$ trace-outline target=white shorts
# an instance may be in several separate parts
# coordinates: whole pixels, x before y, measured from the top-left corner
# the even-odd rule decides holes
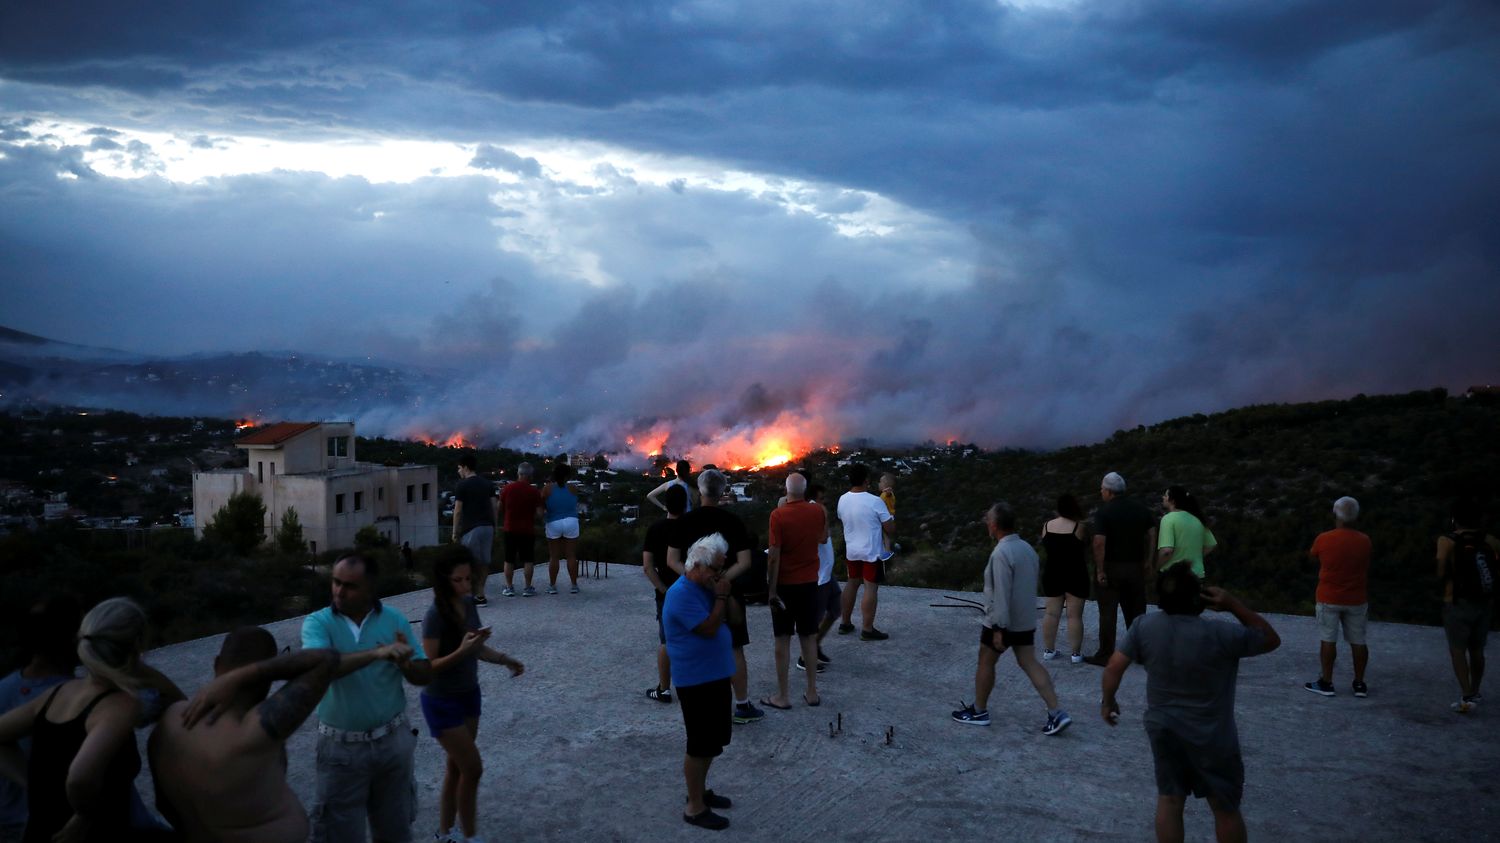
[[[579,535],[579,521],[577,517],[567,517],[555,521],[547,522],[545,526],[546,537],[550,540],[563,539],[577,539]]]

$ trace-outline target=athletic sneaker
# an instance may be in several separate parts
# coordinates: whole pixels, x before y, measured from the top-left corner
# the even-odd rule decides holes
[[[838,634],[843,635],[851,633],[855,630],[855,626],[851,623],[840,623],[838,627]]]
[[[753,703],[747,702],[735,706],[733,717],[733,722],[738,725],[742,725],[757,721],[764,718],[765,714],[763,710],[757,707]]]
[[[1353,696],[1357,698],[1366,698],[1368,695],[1368,686],[1362,681],[1354,681],[1352,685]]]
[[[965,703],[961,709],[952,712],[952,719],[957,722],[971,725],[990,726],[990,717],[987,711],[982,712],[976,711],[972,705]]]
[[[516,592],[513,587],[507,586],[502,589],[502,596],[509,597],[516,597]]]
[[[473,597],[473,601],[476,606],[484,606],[488,604],[487,596],[482,595]]]
[[[650,699],[669,704],[673,702],[672,694],[670,688],[665,689],[654,687],[645,692]]]
[[[1477,705],[1482,702],[1482,694],[1476,693],[1463,698],[1473,704]]]
[[[1047,721],[1042,730],[1042,733],[1049,736],[1058,734],[1065,730],[1072,722],[1070,717],[1064,710],[1059,710],[1055,715],[1049,715]]]
[[[889,639],[890,635],[872,627],[871,630],[861,631],[860,636],[860,641],[881,641]]]
[[[576,583],[571,586],[570,591],[571,594],[580,594],[580,589]]]
[[[1476,709],[1475,705],[1467,699],[1463,699],[1450,705],[1450,709],[1456,713],[1465,714],[1470,713]]]
[[[1084,658],[1081,653],[1075,652],[1070,655],[1070,662],[1075,665],[1084,663]]]
[[[806,667],[803,657],[797,657],[796,664],[797,669],[805,671]],[[826,671],[826,663],[821,661],[817,665],[816,672],[821,674]]]
[[[879,555],[878,560],[883,563],[889,561],[895,555],[893,550],[885,550]]]
[[[1042,656],[1042,660],[1054,660],[1058,654],[1056,650],[1050,649],[1044,649]]]
[[[831,660],[819,647],[817,651],[817,655],[816,657],[820,664],[826,664],[831,663]]]
[[[1315,693],[1328,697],[1332,697],[1336,695],[1335,689],[1331,682],[1324,681],[1320,678],[1312,682],[1308,682],[1304,684],[1304,688],[1309,691]]]
[[[522,597],[533,597],[537,595],[536,589],[531,586],[526,586],[522,593]]]
[[[555,585],[549,585],[546,589],[546,593],[550,595],[554,595],[559,593]]]
[[[450,831],[434,833],[433,837],[434,843],[463,843],[463,838],[462,834]]]

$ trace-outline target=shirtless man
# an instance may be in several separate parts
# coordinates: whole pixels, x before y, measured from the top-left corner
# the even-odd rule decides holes
[[[411,648],[402,642],[346,655],[331,649],[306,649],[278,656],[275,638],[259,627],[243,627],[227,635],[214,664],[215,678],[190,701],[171,705],[149,740],[148,751],[159,808],[188,841],[224,841],[228,843],[300,843],[309,837],[308,815],[286,781],[285,741],[310,715],[333,679],[380,659],[399,661],[411,655]],[[267,697],[272,681],[286,681],[275,695]]]

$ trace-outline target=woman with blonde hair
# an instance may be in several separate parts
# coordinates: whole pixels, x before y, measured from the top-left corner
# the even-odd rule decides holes
[[[129,827],[134,780],[141,767],[133,731],[141,707],[135,692],[151,681],[140,661],[147,619],[141,607],[127,598],[114,598],[100,603],[85,616],[78,632],[77,652],[86,676],[60,684],[52,692],[0,717],[0,771],[27,787],[29,818],[23,841],[99,841],[119,839],[122,830]],[[14,744],[28,735],[32,740],[30,759],[22,767]]]

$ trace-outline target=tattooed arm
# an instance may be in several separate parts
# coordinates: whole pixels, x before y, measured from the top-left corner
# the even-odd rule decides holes
[[[318,704],[337,672],[341,660],[340,653],[331,649],[304,649],[241,667],[219,676],[198,693],[183,712],[182,720],[185,727],[190,728],[204,718],[211,724],[232,707],[241,689],[251,685],[286,680],[286,685],[256,707],[260,727],[274,740],[284,740],[302,723]]]

